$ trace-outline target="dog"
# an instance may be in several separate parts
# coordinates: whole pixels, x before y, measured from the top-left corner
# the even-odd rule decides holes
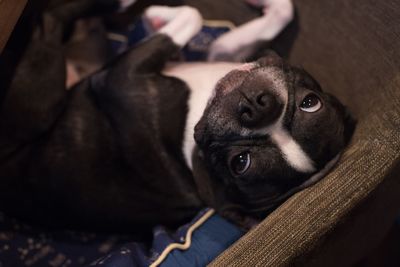
[[[157,224],[173,227],[184,223],[206,204],[222,211],[235,207],[256,218],[261,218],[294,192],[315,182],[331,168],[350,139],[355,124],[345,107],[333,96],[322,91],[319,85],[306,71],[290,65],[271,51],[257,61],[246,63],[234,62],[242,49],[261,39],[273,38],[293,17],[293,8],[290,1],[267,0],[255,3],[267,6],[265,15],[221,37],[210,49],[209,62],[189,63],[170,62],[171,56],[177,55],[182,47],[201,29],[202,16],[197,10],[189,6],[177,7],[153,6],[146,10],[145,16],[151,25],[156,25],[156,33],[120,56],[70,90],[65,90],[65,61],[61,48],[66,19],[59,16],[76,17],[85,9],[54,9],[44,15],[43,27],[37,28],[3,100],[0,115],[0,210],[27,221],[53,227],[63,227],[104,231],[128,231],[143,237]],[[214,60],[230,58],[233,62],[219,62]]]

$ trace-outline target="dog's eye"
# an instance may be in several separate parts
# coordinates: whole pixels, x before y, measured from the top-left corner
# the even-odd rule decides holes
[[[302,101],[302,102],[300,105],[300,109],[303,111],[311,113],[318,111],[322,106],[322,104],[319,98],[314,94],[308,94]]]
[[[251,161],[250,154],[247,152],[246,152],[238,155],[233,158],[230,165],[232,170],[235,174],[240,175],[244,174],[248,169],[250,166]]]

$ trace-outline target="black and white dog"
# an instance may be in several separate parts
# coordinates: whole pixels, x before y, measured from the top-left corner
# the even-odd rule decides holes
[[[260,218],[294,192],[314,182],[330,169],[349,140],[355,124],[344,107],[335,97],[323,92],[317,82],[304,70],[290,66],[272,52],[254,63],[212,62],[219,57],[236,59],[242,47],[261,39],[270,39],[276,36],[291,19],[293,8],[290,1],[266,0],[259,3],[267,7],[265,15],[223,36],[210,48],[210,62],[196,63],[173,63],[168,61],[200,30],[202,19],[200,14],[195,8],[152,6],[144,13],[150,23],[161,25],[156,34],[125,53],[71,90],[65,90],[65,64],[61,48],[64,23],[56,17],[57,12],[46,14],[44,26],[36,31],[2,103],[0,114],[0,210],[28,220],[54,226],[108,230],[122,229],[144,233],[156,224],[176,226],[193,216],[205,203],[222,211],[226,206],[234,206],[251,215]]]

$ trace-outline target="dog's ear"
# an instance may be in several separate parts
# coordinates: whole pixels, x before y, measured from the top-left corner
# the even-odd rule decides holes
[[[196,146],[192,155],[193,173],[193,177],[196,184],[197,189],[201,199],[206,205],[214,207],[216,201],[212,186],[213,183],[207,170],[206,164],[204,161],[204,156],[201,150]]]
[[[283,60],[275,51],[271,50],[267,50],[267,51],[264,57],[261,57],[261,58],[257,60],[257,62],[261,67],[264,66],[274,66],[278,65],[279,66],[283,64]]]
[[[339,101],[339,99],[333,95],[329,93],[325,93],[332,105],[336,106],[338,112],[339,112],[340,116],[343,120],[343,137],[344,145],[347,145],[350,141],[353,134],[354,133],[357,121],[356,120],[352,115],[348,107],[347,107]]]
[[[207,124],[203,113],[203,117],[200,120],[195,126],[194,138],[198,146],[202,147],[205,145],[207,138]]]
[[[356,124],[357,124],[357,120],[352,116],[348,108],[346,107],[344,107],[345,111],[344,112],[344,131],[343,135],[344,137],[344,141],[345,145],[348,145],[355,130]]]
[[[224,187],[221,182],[217,179],[212,178],[204,158],[203,152],[196,146],[193,152],[192,157],[193,171],[193,175],[200,198],[204,204],[215,209],[219,210],[221,206],[226,203],[226,199]]]

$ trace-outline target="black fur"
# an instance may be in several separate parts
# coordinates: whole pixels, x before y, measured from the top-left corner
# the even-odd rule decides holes
[[[195,128],[195,138],[200,150],[200,157],[196,160],[202,160],[209,177],[196,177],[197,181],[204,179],[212,183],[212,187],[218,188],[218,192],[207,187],[202,189],[207,195],[216,194],[218,198],[208,197],[203,198],[208,204],[229,211],[233,207],[238,210],[259,218],[263,218],[275,207],[283,201],[282,197],[305,182],[310,177],[322,169],[330,161],[342,151],[347,144],[354,129],[355,123],[344,106],[333,96],[322,91],[320,85],[304,70],[289,65],[274,53],[268,53],[265,57],[257,61],[257,65],[249,72],[245,71],[236,71],[229,74],[217,85],[215,98],[209,103],[201,119]],[[284,111],[283,127],[301,147],[314,162],[316,170],[310,174],[298,171],[289,165],[284,156],[265,129],[277,121],[277,117]],[[281,79],[289,98],[286,110],[282,111],[282,105],[279,98],[273,95],[270,89],[275,87],[273,79],[268,79],[266,73],[274,70],[281,75]],[[299,107],[304,97],[310,93],[316,94],[322,103],[322,108],[313,114],[301,111]],[[251,156],[251,163],[248,171],[242,174],[234,174],[231,165],[233,157],[248,152]],[[242,103],[246,103],[245,108],[251,115],[251,124],[243,120]],[[261,96],[266,96],[267,100],[263,101],[262,106],[257,102]]]
[[[257,216],[264,216],[276,202],[277,198],[292,188],[298,186],[310,176],[288,167],[279,150],[268,137],[257,134],[244,137],[239,133],[243,126],[253,130],[273,123],[283,111],[283,104],[268,95],[268,105],[254,106],[254,102],[268,83],[261,74],[264,67],[273,66],[282,69],[289,88],[289,104],[286,111],[285,127],[310,155],[320,168],[344,147],[352,133],[352,121],[339,101],[320,90],[319,86],[306,72],[288,65],[275,55],[269,54],[258,62],[259,66],[253,79],[248,79],[245,72],[234,71],[222,80],[219,86],[229,83],[239,89],[244,84],[247,90],[234,90],[226,96],[218,95],[207,108],[196,129],[195,137],[201,151],[194,155],[194,179],[183,158],[181,150],[189,90],[185,83],[177,79],[160,75],[165,63],[179,50],[167,36],[157,35],[145,41],[114,60],[101,70],[68,91],[65,90],[65,62],[62,47],[67,28],[73,19],[92,13],[91,6],[94,2],[90,0],[86,4],[62,9],[55,5],[44,16],[43,25],[36,28],[31,41],[4,96],[0,112],[0,209],[23,219],[51,226],[97,230],[130,231],[141,237],[149,235],[152,227],[157,224],[176,226],[192,217],[205,203],[222,210],[227,203],[241,207]],[[296,110],[298,99],[305,90],[314,91],[324,102],[328,109],[318,118],[310,120],[301,117]],[[228,160],[245,149],[255,155],[250,172],[242,176],[232,175]],[[242,117],[247,112],[252,113],[255,117]]]
[[[117,58],[103,69],[70,90],[65,90],[65,63],[62,47],[64,21],[57,18],[54,11],[45,14],[43,27],[38,26],[6,93],[0,113],[0,210],[29,221],[51,226],[97,230],[130,231],[140,235],[149,234],[152,227],[156,224],[175,226],[192,217],[201,206],[191,173],[184,161],[181,149],[183,131],[186,115],[188,91],[186,85],[178,79],[162,76],[160,72],[166,61],[179,50],[167,36],[155,36]]]

